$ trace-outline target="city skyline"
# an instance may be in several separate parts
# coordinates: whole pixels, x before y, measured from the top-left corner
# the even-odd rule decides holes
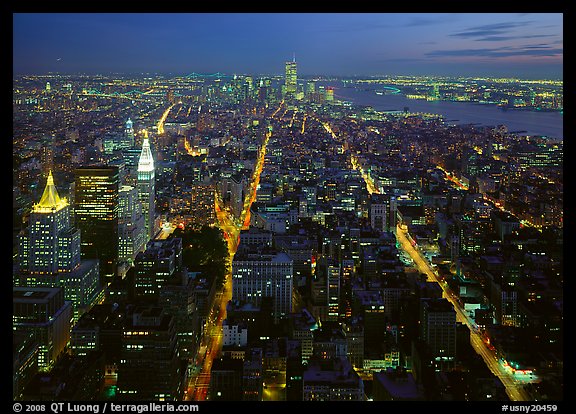
[[[139,409],[198,412],[197,401],[374,401],[495,402],[503,412],[516,401],[546,401],[547,411],[556,411],[564,396],[563,159],[564,80],[548,76],[563,61],[559,25],[548,15],[514,14],[51,14],[15,15],[12,110],[13,401],[14,412],[41,409],[27,401],[91,401],[91,405],[68,403],[68,410],[91,411]],[[386,74],[353,73],[384,68]]]
[[[420,75],[443,76],[494,76],[555,79],[563,77],[563,13],[13,13],[13,74],[65,73],[145,73],[184,74],[190,73],[283,74],[285,62],[296,58],[299,76],[327,75],[332,76]]]

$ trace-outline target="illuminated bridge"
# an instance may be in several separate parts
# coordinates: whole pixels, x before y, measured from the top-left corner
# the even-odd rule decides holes
[[[218,72],[213,74],[204,74],[194,73],[194,72],[190,74],[185,76],[185,78],[192,79],[197,79],[212,78],[216,79],[217,78],[229,78],[233,77],[233,75],[229,75],[222,73]]]
[[[144,92],[137,89],[126,92],[121,93],[116,91],[108,93],[95,89],[85,89],[78,95],[85,96],[89,96],[107,98],[114,98],[136,100],[144,101],[146,97],[165,97],[165,92],[161,90],[154,90],[154,89]],[[183,96],[175,91],[174,96]]]

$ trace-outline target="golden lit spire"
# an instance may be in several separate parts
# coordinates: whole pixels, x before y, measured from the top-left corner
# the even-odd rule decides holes
[[[58,194],[51,171],[50,171],[47,179],[47,183],[42,196],[39,203],[34,205],[34,211],[38,212],[47,210],[58,209],[68,204],[67,203],[65,198],[61,199]]]

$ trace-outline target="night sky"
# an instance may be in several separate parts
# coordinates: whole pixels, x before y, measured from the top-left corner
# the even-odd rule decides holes
[[[563,13],[254,13],[14,13],[13,18],[13,74],[78,73],[157,73],[186,75],[190,73],[283,74],[285,61],[296,57],[299,75],[389,75],[512,76],[523,78],[563,78]]]

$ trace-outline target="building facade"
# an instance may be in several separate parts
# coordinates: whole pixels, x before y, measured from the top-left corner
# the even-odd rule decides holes
[[[75,224],[81,231],[81,254],[83,259],[98,259],[100,263],[100,281],[103,286],[109,285],[117,274],[118,256],[118,221],[119,199],[119,173],[117,167],[101,166],[78,167],[75,171],[75,185],[74,206]]]
[[[235,256],[232,264],[233,296],[236,300],[245,301],[257,306],[261,305],[263,297],[273,297],[273,312],[274,320],[277,321],[290,313],[292,308],[293,262],[291,258],[283,252],[270,254],[247,254]]]
[[[145,225],[147,232],[147,241],[153,238],[156,232],[155,225],[155,169],[154,162],[147,133],[145,133],[142,149],[138,164],[137,177],[137,187],[145,218]]]
[[[14,278],[14,285],[30,287],[42,286],[47,287],[62,287],[64,291],[64,298],[73,303],[74,321],[78,320],[81,314],[91,308],[97,301],[101,294],[101,289],[99,279],[99,265],[97,260],[81,260],[81,237],[80,230],[72,226],[70,206],[67,200],[59,196],[51,171],[49,172],[45,189],[39,202],[34,205],[30,213],[27,227],[21,231],[18,237],[18,271]]]

